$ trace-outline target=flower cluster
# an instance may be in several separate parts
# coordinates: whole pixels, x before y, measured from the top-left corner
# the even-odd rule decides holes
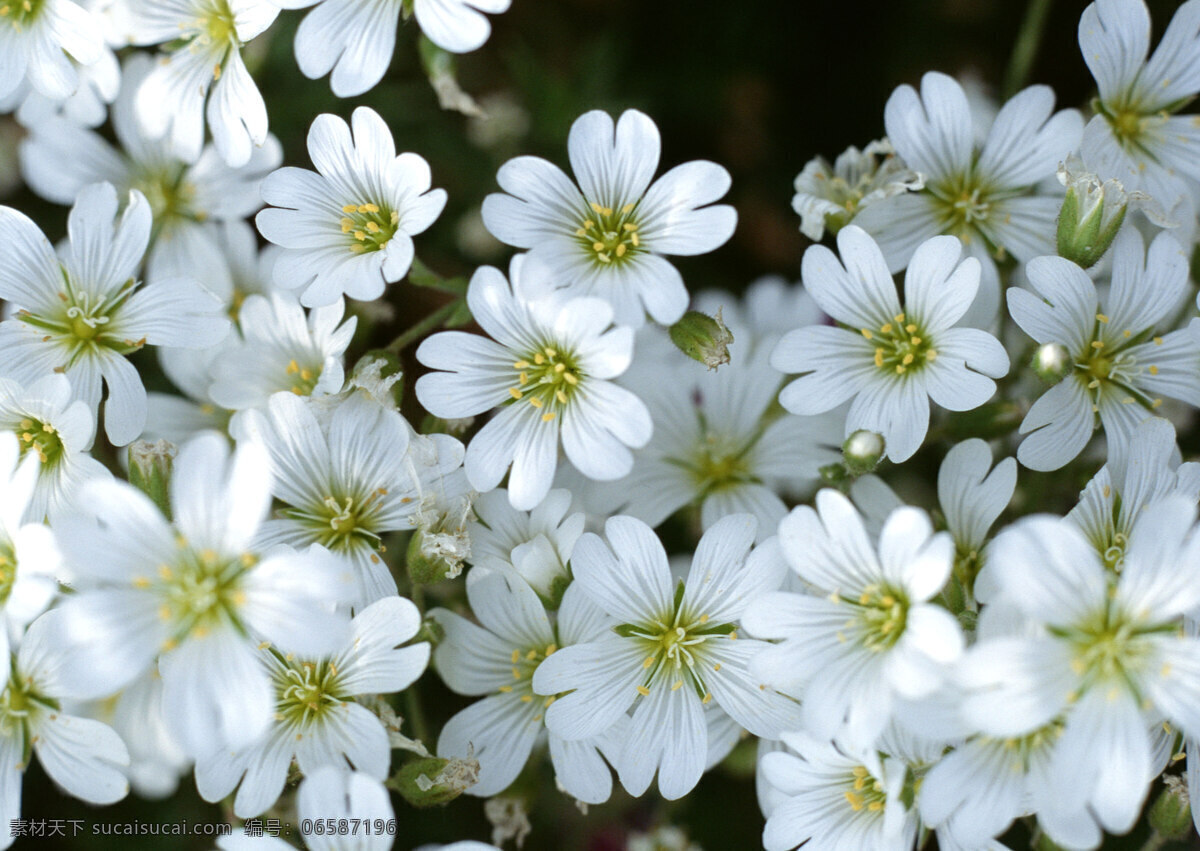
[[[471,201],[494,256],[514,247],[507,264],[444,277],[421,260],[458,178],[397,145],[389,123],[369,105],[311,120],[307,168],[286,164],[255,80],[257,46],[285,10],[308,8],[294,36],[298,69],[344,98],[364,95],[387,75],[402,17],[424,32],[421,56],[444,96],[446,55],[480,49],[509,0],[0,0],[0,108],[24,123],[19,170],[31,191],[70,210],[57,243],[23,211],[0,205],[0,811],[0,849],[19,837],[23,775],[34,756],[63,792],[93,804],[168,796],[187,777],[242,830],[220,847],[294,847],[256,829],[261,817],[335,828],[304,832],[306,848],[391,848],[397,824],[434,805],[480,808],[494,827],[491,846],[468,839],[445,848],[496,848],[572,800],[627,822],[630,848],[693,847],[676,824],[647,825],[628,798],[676,799],[753,770],[763,821],[745,828],[769,850],[914,848],[989,849],[1036,841],[1082,850],[1138,829],[1157,847],[1190,831],[1186,786],[1200,784],[1200,464],[1186,460],[1200,403],[1200,319],[1194,306],[1200,116],[1182,112],[1200,91],[1200,0],[1183,2],[1152,54],[1144,0],[1094,0],[1080,18],[1077,41],[1098,88],[1087,118],[1039,84],[989,104],[942,72],[896,88],[882,109],[881,139],[802,166],[792,204],[808,244],[797,284],[768,276],[732,293],[691,293],[671,258],[718,251],[738,227],[726,168],[702,159],[659,170],[663,139],[646,113],[587,111],[570,125],[563,168],[531,154],[496,162],[499,191]],[[421,319],[395,315],[418,289],[439,302]]]

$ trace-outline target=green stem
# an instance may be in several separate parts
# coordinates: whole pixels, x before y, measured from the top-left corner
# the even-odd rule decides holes
[[[417,684],[413,683],[404,691],[405,719],[410,725],[413,737],[422,742],[427,748],[434,743],[430,736],[429,729],[421,703]]]
[[[1051,4],[1051,0],[1030,0],[1006,71],[1002,93],[1005,100],[1017,93],[1027,82],[1043,33]]]
[[[440,327],[458,308],[460,300],[456,298],[438,308],[395,338],[386,346],[386,350],[397,354],[412,343]]]
[[[1141,847],[1141,851],[1157,851],[1166,845],[1167,839],[1156,831],[1151,834],[1151,835]]]

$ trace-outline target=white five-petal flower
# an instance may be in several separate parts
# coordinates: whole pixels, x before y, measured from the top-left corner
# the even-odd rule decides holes
[[[730,239],[737,221],[733,207],[713,204],[728,191],[731,179],[726,169],[709,161],[694,161],[677,166],[652,183],[659,161],[661,143],[658,129],[648,115],[628,109],[615,125],[607,112],[588,112],[574,122],[568,140],[568,152],[578,187],[553,163],[529,155],[510,160],[498,171],[497,180],[504,192],[486,197],[482,212],[485,225],[501,241],[526,250],[553,269],[561,284],[576,295],[592,295],[609,302],[619,325],[641,326],[648,312],[655,322],[668,325],[679,319],[687,309],[688,295],[679,273],[663,256],[709,253]]]
[[[391,131],[376,111],[362,106],[353,112],[350,125],[336,115],[322,114],[312,124],[308,138],[308,150],[318,173],[289,166],[272,173],[263,184],[263,199],[273,206],[259,213],[256,223],[266,239],[284,248],[275,265],[275,282],[283,288],[303,288],[300,300],[305,306],[325,306],[345,295],[365,302],[379,298],[388,284],[406,275],[414,258],[413,236],[426,230],[443,210],[447,199],[445,189],[431,189],[430,165],[416,153],[396,154]]]
[[[971,303],[979,282],[979,262],[971,257],[961,260],[961,244],[951,236],[935,237],[922,244],[913,256],[905,277],[905,303],[903,308],[879,246],[862,230],[853,224],[841,230],[837,239],[841,261],[825,246],[812,246],[804,255],[802,272],[805,285],[823,311],[847,328],[813,325],[788,332],[775,348],[770,364],[783,372],[804,374],[780,391],[780,403],[795,414],[819,414],[853,398],[845,423],[846,436],[862,428],[884,435],[887,457],[898,463],[909,458],[920,448],[929,426],[929,398],[947,410],[964,411],[980,407],[995,391],[994,379],[1006,374],[1010,364],[1003,346],[987,332],[958,326]]]

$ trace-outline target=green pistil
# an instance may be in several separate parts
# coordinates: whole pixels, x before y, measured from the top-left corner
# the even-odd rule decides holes
[[[1014,769],[1023,772],[1027,772],[1032,758],[1052,745],[1062,734],[1065,725],[1062,720],[1056,719],[1048,724],[1024,736],[998,740],[1006,750],[1012,754],[1014,761]]]
[[[36,454],[44,468],[54,468],[62,458],[64,449],[61,437],[58,432],[52,425],[31,417],[25,417],[18,423],[17,434],[22,457],[29,452]]]
[[[545,710],[556,700],[556,696],[543,697],[532,694],[531,683],[534,674],[542,662],[558,650],[557,644],[552,643],[544,647],[534,647],[523,649],[513,649],[511,656],[512,683],[500,686],[497,690],[503,694],[521,693],[519,699],[522,703],[530,703],[541,700],[542,708],[532,720],[536,722],[543,720]]]
[[[889,322],[884,323],[876,330],[864,328],[860,329],[863,336],[875,345],[874,364],[886,373],[900,375],[921,369],[926,364],[936,359],[938,353],[925,333],[918,325],[907,320],[905,313],[899,313]]]
[[[288,507],[280,510],[281,515],[301,522],[316,535],[316,541],[329,549],[339,552],[351,551],[365,543],[374,548],[379,548],[380,538],[373,528],[381,497],[387,494],[387,488],[378,488],[362,500],[346,497],[327,496],[319,507],[303,508]]]
[[[189,221],[204,222],[207,218],[207,214],[193,208],[197,189],[195,185],[183,179],[185,168],[144,171],[133,182],[133,186],[144,194],[150,206],[156,228],[169,230],[172,224],[179,221]]]
[[[542,420],[548,422],[554,419],[561,410],[565,409],[576,392],[583,374],[574,353],[556,345],[544,345],[539,349],[529,352],[525,357],[513,363],[513,368],[517,374],[517,383],[508,390],[514,402],[525,402],[542,411]]]
[[[200,637],[213,628],[224,623],[239,623],[238,613],[246,598],[241,586],[244,573],[256,564],[256,558],[248,553],[236,559],[222,557],[211,549],[194,551],[182,538],[179,543],[179,555],[174,565],[161,565],[158,569],[157,581],[163,593],[163,603],[159,611],[160,618],[171,625],[174,634],[162,650],[170,650],[182,639],[188,636]],[[144,588],[153,584],[148,577],[139,577],[134,580],[134,588]]]
[[[857,600],[838,599],[838,601],[857,609],[856,617],[847,624],[856,628],[861,642],[866,649],[877,652],[889,649],[897,643],[906,626],[908,600],[902,592],[885,586],[871,585],[866,588]],[[846,638],[839,634],[839,638]]]
[[[42,339],[46,342],[53,340],[68,349],[68,362],[57,371],[63,371],[85,352],[94,351],[98,348],[108,348],[124,356],[138,350],[145,344],[145,339],[135,340],[118,336],[109,329],[113,318],[133,293],[137,282],[130,278],[114,295],[95,298],[86,290],[78,290],[63,269],[63,290],[58,293],[60,304],[58,311],[46,314],[36,314],[24,309],[17,312],[18,319],[46,333]]]
[[[394,236],[399,227],[400,216],[398,212],[372,203],[348,204],[342,207],[341,230],[351,238],[350,250],[356,254],[382,250]]]
[[[17,559],[14,547],[10,540],[0,539],[0,606],[6,603],[11,593],[17,575]]]
[[[339,684],[339,673],[334,662],[327,660],[316,662],[291,663],[285,671],[276,675],[276,715],[278,719],[292,725],[301,726],[310,726],[347,701],[349,696],[342,694]]]
[[[44,5],[45,0],[0,0],[0,21],[8,21],[15,30],[19,32],[36,20]]]
[[[698,492],[704,496],[759,481],[751,473],[746,449],[732,449],[727,446],[721,446],[715,435],[707,435],[704,444],[692,458],[681,464],[692,474]]]
[[[214,44],[222,44],[236,39],[236,27],[235,18],[227,0],[216,0],[212,4],[209,12],[201,20],[201,30],[203,36]]]
[[[291,359],[285,370],[290,385],[289,389],[294,395],[305,396],[311,395],[320,379],[322,370],[319,366],[312,368],[300,366],[296,359]]]
[[[1109,316],[1097,314],[1093,338],[1087,350],[1079,356],[1075,363],[1076,374],[1093,397],[1093,411],[1098,412],[1100,399],[1106,390],[1119,393],[1119,400],[1124,404],[1139,404],[1153,411],[1163,404],[1162,398],[1150,397],[1136,387],[1136,380],[1143,372],[1153,376],[1159,373],[1159,365],[1152,363],[1142,366],[1129,349],[1145,340],[1151,332],[1134,333],[1131,328],[1121,331],[1119,336],[1104,331],[1109,322]],[[1155,346],[1163,344],[1163,337],[1152,337]]]
[[[635,216],[637,204],[627,204],[616,210],[592,202],[589,210],[585,211],[580,227],[576,231],[576,236],[589,254],[600,264],[619,264],[645,250],[641,245],[638,223]]]
[[[642,665],[646,673],[641,685],[636,686],[636,691],[643,696],[649,695],[651,686],[660,679],[668,689],[676,690],[689,683],[704,704],[710,703],[712,696],[705,685],[704,656],[702,646],[707,640],[721,638],[736,640],[737,632],[733,623],[711,624],[708,615],[684,611],[681,604],[685,589],[681,581],[677,587],[672,611],[651,623],[623,624],[613,628],[615,632],[623,637],[640,639],[647,653]],[[716,663],[711,670],[715,673],[720,671],[721,665]]]
[[[1049,627],[1051,633],[1067,641],[1072,649],[1071,667],[1074,673],[1082,678],[1080,691],[1098,683],[1121,689],[1134,687],[1144,666],[1151,662],[1155,654],[1154,643],[1149,637],[1163,634],[1176,635],[1181,633],[1178,626],[1170,623],[1146,624],[1131,618],[1115,604],[1110,603],[1104,609],[1092,615],[1088,621],[1066,628]],[[1161,673],[1165,678],[1170,672],[1165,666]],[[1078,697],[1076,693],[1071,696],[1072,701]]]

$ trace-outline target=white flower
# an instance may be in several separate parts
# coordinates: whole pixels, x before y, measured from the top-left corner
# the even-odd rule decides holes
[[[511,265],[512,288],[498,269],[484,266],[473,275],[466,298],[474,319],[492,339],[453,330],[428,337],[417,350],[418,361],[431,368],[448,371],[427,373],[416,382],[417,398],[430,413],[443,418],[470,417],[498,407],[500,411],[470,440],[464,465],[472,487],[483,493],[498,486],[510,464],[509,499],[515,509],[533,509],[549,491],[557,464],[560,432],[567,459],[583,474],[598,481],[619,478],[630,470],[633,459],[628,447],[642,447],[653,429],[644,404],[633,394],[609,381],[624,372],[632,358],[633,334],[630,328],[610,328],[613,313],[606,303],[594,298],[559,299],[546,294],[550,271],[529,258],[518,256]]]
[[[327,306],[345,295],[366,302],[381,297],[387,283],[395,282],[407,274],[414,257],[413,236],[426,230],[440,214],[448,197],[443,189],[432,189],[429,164],[415,153],[396,154],[391,132],[382,118],[369,107],[360,107],[353,112],[350,126],[336,115],[322,114],[313,122],[308,137],[308,150],[318,173],[292,167],[277,170],[263,183],[263,199],[273,206],[259,213],[256,222],[266,239],[284,248],[275,265],[275,281],[280,287],[304,288],[300,298],[305,306]]]
[[[791,412],[806,415],[824,413],[853,398],[845,423],[846,436],[861,428],[884,435],[887,457],[898,463],[909,459],[920,448],[928,429],[930,399],[950,411],[966,411],[981,406],[995,391],[995,379],[1007,374],[1009,363],[1004,347],[987,332],[958,326],[973,299],[979,282],[979,261],[969,257],[960,261],[963,246],[953,237],[935,237],[923,243],[913,256],[905,278],[905,304],[903,309],[883,256],[873,239],[853,224],[839,231],[837,240],[842,262],[828,248],[813,245],[804,254],[802,272],[805,286],[822,309],[846,328],[817,325],[797,329],[784,336],[775,348],[770,364],[784,373],[806,373],[780,391],[780,403]]]
[[[33,191],[58,204],[71,204],[86,185],[102,181],[111,182],[122,196],[134,188],[146,195],[155,222],[146,263],[146,279],[151,282],[164,277],[195,276],[215,294],[228,302],[227,293],[236,287],[228,267],[237,260],[227,256],[228,249],[245,243],[245,237],[229,235],[234,222],[239,223],[262,206],[260,187],[265,176],[281,164],[282,150],[276,138],[270,135],[243,166],[229,167],[211,145],[206,146],[191,165],[172,152],[169,141],[147,137],[135,116],[135,99],[140,85],[156,66],[151,56],[137,52],[126,59],[120,93],[112,109],[113,128],[120,148],[116,149],[99,134],[64,118],[48,118],[33,124],[20,146],[22,175]]]
[[[1200,67],[1194,58],[1200,49],[1200,2],[1193,0],[1180,5],[1153,55],[1148,59],[1151,25],[1149,12],[1143,0],[1100,0],[1086,7],[1079,22],[1078,39],[1083,57],[1096,80],[1100,96],[1093,102],[1097,113],[1084,129],[1081,150],[1084,161],[1104,178],[1115,177],[1131,189],[1144,190],[1169,210],[1190,191],[1180,175],[1200,180],[1196,154],[1200,133],[1193,115],[1173,116],[1200,92]]]
[[[493,569],[494,565],[472,568],[466,580],[468,600],[480,626],[441,608],[429,612],[446,633],[434,652],[434,662],[445,683],[455,692],[468,695],[489,695],[453,716],[443,727],[436,750],[443,757],[464,757],[473,752],[480,765],[478,782],[467,790],[467,794],[488,798],[505,790],[521,772],[545,728],[545,714],[556,698],[535,694],[530,686],[538,668],[547,660],[567,646],[598,639],[616,623],[591,603],[582,589],[574,585],[567,589],[556,620],[553,624],[536,592],[511,569]],[[582,741],[568,741],[550,730],[549,751],[559,785],[575,799],[596,805],[609,799],[612,785],[611,774],[600,753],[613,760],[626,727],[623,718],[615,718],[610,726]]]
[[[86,480],[97,477],[110,478],[110,472],[88,453],[95,435],[95,420],[85,401],[72,399],[70,381],[63,375],[53,374],[31,383],[28,390],[8,379],[0,379],[0,431],[10,431],[18,436],[23,453],[32,453],[39,458],[37,485],[26,509],[26,519],[39,522],[47,519],[51,522],[69,507],[77,488]]]
[[[1052,115],[1055,94],[1048,86],[1031,86],[1011,98],[999,112],[983,145],[974,142],[971,108],[960,84],[944,74],[930,72],[923,76],[920,95],[909,85],[900,86],[887,101],[884,118],[889,140],[909,167],[925,176],[925,189],[872,204],[854,220],[877,239],[892,272],[905,268],[919,245],[936,234],[952,234],[960,238],[967,252],[981,262],[982,278],[970,316],[973,324],[991,324],[999,307],[999,278],[995,260],[1010,254],[1021,261],[1052,253],[1060,198],[1036,196],[1034,186],[1054,174],[1058,164],[1078,147],[1083,121],[1076,110],[1064,110]]]
[[[447,51],[463,53],[480,48],[490,35],[490,24],[482,12],[497,14],[508,10],[511,0],[414,0],[408,7],[400,0],[272,0],[277,6],[287,9],[299,9],[319,4],[301,23],[296,33],[295,52],[298,65],[307,78],[317,79],[332,71],[330,82],[335,95],[346,98],[364,94],[382,79],[392,60],[398,23],[403,8],[406,17],[411,12],[430,41]]]
[[[1196,534],[1194,500],[1172,495],[1145,509],[1135,522],[1119,577],[1108,573],[1093,545],[1070,523],[1047,516],[1027,517],[1004,530],[993,543],[987,571],[998,591],[997,599],[1025,620],[1022,629],[978,643],[961,666],[958,679],[965,692],[962,711],[966,722],[987,736],[998,737],[1025,736],[1062,717],[1064,726],[1046,771],[1060,810],[1080,814],[1086,807],[1106,831],[1123,834],[1134,825],[1151,782],[1160,769],[1150,729],[1165,721],[1193,738],[1200,732],[1200,640],[1182,633],[1182,616],[1200,605],[1200,587],[1195,580],[1195,567],[1200,556],[1200,534]]]
[[[298,815],[302,819],[320,820],[333,819],[335,823],[353,821],[361,825],[384,826],[384,830],[366,830],[350,838],[333,832],[320,835],[314,833],[305,837],[305,845],[313,851],[389,851],[392,847],[395,836],[387,827],[395,824],[395,815],[388,792],[380,780],[360,771],[350,771],[343,767],[328,767],[317,770],[302,783],[297,798]]]
[[[64,648],[60,637],[61,616],[53,610],[32,623],[15,658],[10,661],[12,672],[0,698],[0,847],[6,848],[13,843],[13,825],[20,822],[22,776],[28,765],[28,754],[31,747],[48,776],[71,795],[94,804],[111,804],[126,796],[129,787],[121,768],[129,764],[128,752],[120,737],[106,724],[62,712],[61,699],[74,696],[75,684],[64,671]]]
[[[1140,233],[1127,227],[1117,236],[1112,251],[1112,286],[1102,310],[1095,285],[1081,268],[1060,257],[1039,257],[1027,264],[1027,274],[1032,291],[1015,288],[1008,290],[1008,308],[1017,324],[1040,344],[1056,343],[1066,348],[1073,363],[1067,375],[1032,405],[1019,429],[1028,436],[1018,448],[1017,459],[1032,470],[1054,470],[1067,464],[1084,449],[1098,425],[1104,427],[1111,459],[1122,455],[1136,426],[1169,397],[1200,406],[1200,347],[1187,328],[1159,335],[1183,299],[1188,277],[1188,258],[1172,235],[1161,232],[1146,253]]]
[[[946,532],[935,533],[925,512],[906,506],[889,515],[876,547],[868,537],[861,517],[844,495],[826,488],[816,495],[816,510],[800,505],[781,522],[779,541],[789,565],[810,590],[805,594],[777,591],[751,603],[743,619],[747,630],[757,637],[783,641],[766,649],[751,662],[751,672],[769,685],[802,701],[805,729],[819,738],[839,737],[850,747],[870,747],[890,720],[897,698],[918,698],[934,692],[963,648],[963,636],[952,614],[930,602],[950,577],[954,544]]]
[[[686,580],[674,587],[663,545],[645,523],[628,517],[611,517],[604,527],[608,543],[588,532],[576,545],[571,561],[576,583],[598,607],[622,624],[611,633],[592,641],[564,648],[542,663],[533,676],[535,693],[561,696],[545,711],[548,729],[567,740],[585,739],[599,734],[632,709],[632,724],[615,762],[621,782],[630,795],[642,795],[658,772],[659,791],[669,800],[680,798],[695,787],[706,767],[710,736],[705,710],[726,714],[753,734],[773,739],[799,723],[799,707],[792,700],[764,686],[747,670],[751,659],[766,648],[765,642],[737,637],[743,612],[755,597],[780,587],[785,569],[776,539],[770,539],[751,551],[757,524],[751,515],[732,515],[711,526],[699,542]]]
[[[329,609],[350,591],[331,557],[317,546],[302,554],[282,545],[264,552],[251,545],[270,505],[270,474],[265,450],[254,444],[243,445],[230,459],[226,439],[211,432],[182,447],[175,461],[170,492],[173,525],[138,491],[125,483],[96,481],[85,486],[76,513],[59,523],[60,545],[76,579],[77,593],[61,607],[66,620],[72,678],[80,692],[97,697],[115,692],[158,661],[164,685],[163,702],[169,728],[186,752],[195,756],[221,742],[234,747],[252,741],[268,726],[271,710],[270,684],[255,655],[263,639],[285,652],[316,655],[336,649],[347,631],[346,621]]]
[[[698,505],[703,529],[729,514],[751,513],[759,520],[759,539],[770,537],[787,510],[783,496],[803,497],[815,490],[821,466],[840,460],[843,424],[839,414],[805,417],[788,414],[775,403],[785,377],[769,363],[778,336],[758,333],[738,316],[730,320],[736,348],[732,361],[714,372],[680,355],[661,328],[647,328],[640,332],[635,360],[620,382],[645,400],[655,427],[649,443],[635,453],[634,468],[626,478],[590,488],[589,503],[607,514],[623,513],[656,527],[686,505]]]
[[[498,489],[480,496],[474,503],[475,520],[468,527],[472,550],[470,559],[473,565],[500,565],[515,569],[544,600],[558,601],[570,580],[568,564],[576,542],[584,530],[585,518],[581,512],[567,515],[573,495],[565,489],[552,489],[537,507],[527,513],[511,508],[505,489]]]
[[[150,139],[166,138],[175,154],[187,163],[196,163],[203,149],[205,117],[221,159],[234,168],[249,163],[254,149],[267,141],[268,119],[264,101],[241,56],[241,46],[266,30],[280,13],[278,7],[269,0],[126,0],[134,27],[130,37],[135,45],[167,44],[167,53],[138,89],[135,108],[141,125]]]
[[[100,60],[104,50],[103,30],[94,14],[71,0],[5,0],[0,7],[0,97],[5,97],[18,88],[27,80],[33,90],[54,101],[62,101],[72,95],[79,87],[79,75],[72,59],[83,65],[90,65]]]
[[[278,393],[271,397],[266,411],[248,410],[238,435],[261,441],[271,456],[272,492],[285,505],[277,511],[278,518],[264,522],[257,544],[264,548],[281,542],[299,548],[318,542],[349,565],[358,587],[351,603],[358,607],[397,593],[395,581],[382,557],[382,535],[416,526],[413,516],[421,507],[419,482],[410,474],[408,457],[410,428],[400,414],[357,392],[341,402],[324,424],[318,421],[307,400],[290,393]],[[444,444],[434,475],[447,475],[461,464],[462,445],[451,438],[436,435]]]
[[[482,213],[487,228],[503,242],[527,250],[552,269],[562,285],[575,295],[592,295],[609,302],[619,325],[642,326],[647,311],[656,323],[671,325],[684,314],[689,299],[681,275],[662,255],[692,255],[710,252],[730,239],[737,221],[733,207],[713,204],[727,192],[731,178],[724,168],[712,162],[694,161],[677,166],[651,184],[660,156],[660,134],[650,117],[628,109],[615,126],[610,116],[602,111],[587,112],[573,123],[568,140],[568,151],[578,188],[558,167],[541,158],[525,156],[509,160],[496,175],[504,194],[492,194],[485,199]]]
[[[1127,453],[1122,457],[1114,457],[1090,480],[1080,496],[1079,502],[1066,517],[1085,534],[1109,569],[1119,572],[1136,521],[1140,515],[1159,499],[1175,492],[1194,501],[1200,498],[1200,464],[1193,462],[1180,464],[1174,430],[1169,422],[1156,416],[1142,422],[1131,435]]]
[[[1004,458],[992,469],[992,452],[986,442],[976,437],[957,444],[947,453],[939,470],[937,483],[939,503],[948,529],[955,542],[955,578],[969,595],[975,578],[984,562],[984,551],[989,529],[1012,499],[1017,479],[1017,464],[1014,458]]]
[[[274,804],[282,792],[293,760],[307,778],[322,768],[353,766],[355,770],[381,781],[387,778],[391,751],[385,727],[376,715],[353,699],[358,696],[400,692],[417,679],[426,667],[431,649],[426,641],[400,648],[420,629],[420,614],[410,601],[394,596],[378,600],[361,611],[351,622],[351,636],[335,653],[319,658],[286,656],[270,646],[260,651],[259,660],[273,687],[274,711],[271,725],[258,742],[239,750],[220,747],[200,756],[196,768],[197,789],[207,801],[220,801],[238,787],[233,810],[240,819],[258,816]]]
[[[20,450],[17,437],[0,432],[0,658],[8,657],[11,647],[18,645],[27,625],[46,609],[58,591],[57,575],[60,559],[53,532],[38,519],[27,523],[28,507],[34,497],[40,466],[37,456]],[[8,676],[8,670],[0,673],[0,682]]]
[[[163,710],[163,681],[157,670],[149,669],[121,691],[114,700],[100,701],[92,705],[91,715],[113,727],[127,744],[130,754],[130,763],[127,773],[131,786],[141,797],[152,799],[162,799],[174,794],[183,775],[190,770],[192,762],[169,732],[167,720]]]
[[[6,374],[25,385],[53,372],[64,372],[71,383],[73,396],[85,401],[92,412],[98,411],[102,379],[109,389],[105,410],[105,431],[113,445],[126,445],[140,434],[146,418],[146,394],[140,376],[125,357],[146,344],[202,348],[215,344],[228,330],[229,321],[220,315],[217,299],[193,281],[183,278],[165,279],[140,287],[135,276],[150,237],[151,213],[143,194],[131,191],[125,211],[117,219],[118,197],[111,184],[94,184],[82,190],[68,220],[69,242],[57,257],[48,240],[26,216],[9,208],[0,208],[0,256],[0,295],[19,308],[15,317],[0,323],[0,361]]]
[[[239,313],[239,322],[243,339],[224,348],[212,363],[209,394],[214,402],[230,410],[264,407],[272,393],[287,391],[303,396],[321,396],[340,392],[345,378],[342,357],[357,327],[357,316],[342,322],[345,306],[342,299],[307,314],[292,294],[275,292],[267,296],[252,295],[246,299]]]
[[[858,213],[873,203],[909,191],[920,190],[924,185],[924,176],[910,169],[895,152],[890,143],[886,139],[870,142],[862,151],[852,145],[838,157],[832,167],[823,157],[817,157],[807,163],[794,182],[796,193],[792,201],[793,210],[802,218],[800,229],[811,240],[820,241],[827,227],[834,233],[853,220]]]
[[[760,777],[776,791],[763,834],[763,847],[769,851],[788,851],[799,845],[814,849],[854,849],[858,851],[907,851],[913,847],[918,821],[901,799],[907,767],[897,758],[882,759],[874,749],[858,750],[799,734],[785,733],[783,738],[791,750],[778,750],[762,754],[760,761]]]
[[[95,53],[95,60],[85,63],[67,53],[78,82],[73,93],[63,99],[57,90],[50,94],[36,90],[29,76],[6,96],[0,96],[0,113],[7,111],[17,104],[16,119],[25,128],[35,127],[50,116],[61,115],[76,123],[94,127],[103,124],[108,114],[108,107],[117,95],[121,82],[121,69],[116,56],[111,47],[101,41],[98,53],[95,49],[95,32],[90,28],[83,34],[89,44],[84,53],[85,59]],[[91,14],[93,23],[98,23],[103,14],[102,5],[107,0],[75,0],[76,5],[81,6]]]

